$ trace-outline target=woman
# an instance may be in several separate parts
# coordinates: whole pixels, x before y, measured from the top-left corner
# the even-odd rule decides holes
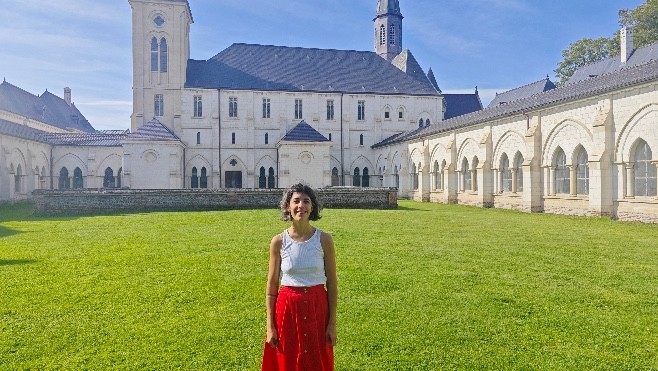
[[[330,235],[312,226],[310,222],[321,218],[319,212],[321,207],[314,192],[309,186],[297,184],[290,187],[284,194],[280,204],[283,220],[292,222],[284,232],[273,237],[270,244],[269,266],[266,291],[267,333],[262,365],[262,371],[276,371],[308,370],[326,371],[334,370],[333,348],[337,339],[336,327],[337,281],[334,242]],[[279,291],[279,279],[282,285]]]

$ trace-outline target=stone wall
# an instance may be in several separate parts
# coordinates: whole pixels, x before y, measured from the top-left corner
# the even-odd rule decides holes
[[[38,190],[33,193],[34,209],[37,215],[64,215],[101,214],[121,212],[168,211],[194,211],[234,209],[278,208],[283,191],[279,189],[269,190],[242,189],[220,190],[132,190],[128,189],[114,190],[101,189],[97,190]],[[392,209],[397,208],[397,190],[390,188],[367,188],[333,187],[318,190],[318,196],[325,208],[351,208]]]

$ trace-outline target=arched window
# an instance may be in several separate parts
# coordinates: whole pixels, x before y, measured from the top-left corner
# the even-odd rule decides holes
[[[363,134],[360,134],[360,139],[359,141],[361,146],[364,145],[364,138]]]
[[[114,188],[115,186],[115,180],[113,170],[109,167],[108,166],[105,170],[103,183],[103,187],[106,188]]]
[[[58,189],[69,189],[70,187],[69,176],[69,172],[67,168],[63,166],[60,172],[58,183]]]
[[[199,181],[198,175],[198,171],[196,167],[194,167],[192,168],[191,179],[191,188],[194,189],[198,188],[199,186],[198,180]]]
[[[73,188],[75,189],[79,189],[84,187],[83,182],[83,178],[81,169],[77,166],[74,171],[73,184]]]
[[[440,169],[438,161],[435,161],[433,165],[434,188],[435,190],[442,189],[441,174],[441,169]]]
[[[360,174],[360,170],[358,167],[354,169],[353,178],[353,186],[361,186],[361,179]]]
[[[267,133],[265,133],[264,140],[264,144],[269,144],[269,134]]]
[[[474,157],[472,165],[471,177],[472,181],[472,188],[473,192],[478,190],[477,173],[477,166],[479,165],[479,161],[477,157]]]
[[[425,121],[425,126],[430,126],[430,122],[431,123],[429,118],[428,117]]]
[[[159,57],[158,46],[158,42],[157,40],[154,36],[151,40],[151,71],[154,72],[158,72],[159,70],[158,61]]]
[[[116,186],[117,188],[121,188],[122,186],[122,168],[120,168],[117,173],[117,179]]]
[[[167,42],[165,38],[160,39],[160,72],[167,72],[168,70],[168,49]]]
[[[380,45],[385,45],[386,43],[386,30],[384,25],[381,25],[380,28]]]
[[[421,119],[423,118],[419,119],[418,124],[419,122],[419,128],[422,128],[424,123],[423,119]]]
[[[22,187],[21,181],[22,175],[22,169],[20,163],[17,167],[15,175],[15,192],[17,193],[21,193]]]
[[[512,192],[512,172],[510,166],[509,159],[507,155],[503,154],[501,159],[500,170],[500,174],[502,183],[502,187],[501,192]]]
[[[576,172],[577,188],[576,190],[577,194],[589,195],[589,172],[588,155],[585,149],[581,148],[577,155]]]
[[[516,188],[515,192],[519,193],[523,192],[523,165],[524,159],[520,152],[515,156],[514,167],[516,170]]]
[[[337,167],[334,167],[332,170],[331,185],[334,186],[339,186],[340,184],[339,175]]]
[[[259,188],[263,189],[266,188],[267,183],[266,174],[266,169],[263,167],[260,168],[259,183]]]
[[[395,45],[395,25],[390,25],[389,28],[389,36],[388,34],[389,40],[389,44],[391,45]]]
[[[268,171],[268,188],[273,189],[271,188],[275,188],[275,173],[273,167],[270,167]]]
[[[570,194],[570,173],[566,163],[566,156],[564,152],[561,148],[558,148],[555,155],[554,160],[553,166],[555,170],[555,190],[556,194]]]
[[[197,132],[196,137],[196,143],[197,145],[201,144],[201,133],[199,132]]]
[[[635,180],[634,178],[635,192],[635,196],[657,196],[657,169],[656,165],[652,163],[652,150],[646,142],[642,141],[637,146],[634,155],[635,162],[634,166]]]
[[[205,167],[202,167],[201,169],[200,182],[200,188],[206,189],[208,188],[207,181],[207,171]]]
[[[411,172],[411,177],[412,189],[414,190],[418,190],[419,186],[418,172],[418,168],[415,163],[412,163]]]
[[[362,179],[362,187],[369,187],[369,171],[367,167],[366,166],[363,170]]]
[[[400,182],[399,175],[399,169],[397,165],[394,168],[394,175],[395,187],[399,189],[399,180]]]
[[[461,170],[462,174],[462,186],[463,184],[462,190],[472,190],[472,184],[471,180],[472,180],[469,166],[469,162],[465,157],[462,162]]]

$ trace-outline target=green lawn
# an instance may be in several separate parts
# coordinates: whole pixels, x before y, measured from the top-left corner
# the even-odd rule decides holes
[[[339,281],[338,345],[335,351],[337,370],[448,370],[452,369],[595,370],[658,370],[658,227],[592,218],[577,218],[450,205],[424,204],[402,201],[398,210],[325,210],[317,226],[333,234],[337,250]],[[162,369],[259,370],[265,329],[264,289],[270,237],[285,228],[277,210],[225,211],[195,213],[161,213],[45,219],[30,216],[30,205],[0,206],[0,369]]]

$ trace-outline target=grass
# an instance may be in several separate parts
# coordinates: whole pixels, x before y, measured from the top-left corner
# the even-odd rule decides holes
[[[658,226],[589,218],[577,218],[450,205],[422,204],[402,201],[398,210],[325,210],[317,226],[332,233],[337,247],[339,278],[339,344],[336,349],[336,370],[448,370],[452,369],[595,370],[658,370]],[[228,211],[193,213],[157,213],[71,218],[39,218],[31,216],[29,204],[0,207],[0,369],[170,369],[259,370],[265,329],[264,292],[269,238],[285,228],[276,210]]]

